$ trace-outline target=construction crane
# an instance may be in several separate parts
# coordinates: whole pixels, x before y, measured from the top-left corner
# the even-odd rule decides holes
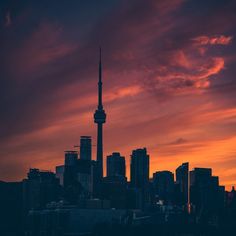
[[[74,148],[76,148],[80,147],[80,145],[74,145]],[[91,145],[92,147],[96,147],[98,145]]]

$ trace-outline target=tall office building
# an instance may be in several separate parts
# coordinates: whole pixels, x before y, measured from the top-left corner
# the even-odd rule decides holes
[[[212,176],[212,169],[210,168],[194,168],[194,170],[190,171],[190,185],[193,186],[193,185],[204,186],[208,184],[211,176]]]
[[[178,190],[180,194],[180,203],[183,204],[188,204],[189,196],[189,163],[184,163],[176,169],[176,183],[178,187]]]
[[[65,151],[65,157],[64,168],[63,185],[66,189],[67,188],[70,186],[74,185],[74,184],[77,180],[77,168],[78,156],[78,152],[76,151]]]
[[[173,198],[174,188],[174,175],[172,172],[168,171],[159,171],[153,174],[153,182],[155,191],[158,196],[160,200],[164,200],[166,204],[167,203],[172,202]]]
[[[150,202],[149,175],[149,156],[147,153],[146,147],[142,149],[137,149],[132,151],[130,167],[131,180],[129,192],[129,196],[128,205],[129,205],[133,208],[144,209],[148,206]],[[135,204],[129,204],[133,202]]]
[[[94,121],[97,125],[97,170],[97,174],[98,181],[101,181],[103,177],[103,124],[105,123],[106,119],[106,114],[103,108],[102,99],[102,71],[101,52],[101,48],[100,50],[99,70],[98,90],[98,105],[97,109],[94,114]]]
[[[116,176],[120,176],[125,178],[126,173],[125,158],[118,153],[119,152],[115,152],[111,154],[113,155],[107,156],[107,176],[110,177]]]
[[[76,164],[78,157],[78,153],[77,151],[69,150],[70,151],[65,151],[65,166],[72,166],[76,165]]]
[[[223,209],[224,205],[224,193],[225,191],[223,186],[219,186],[219,182],[218,177],[214,176],[212,176],[212,169],[208,168],[194,168],[194,170],[190,171],[190,199],[191,203],[195,208],[197,214],[204,214],[205,211],[208,214],[212,212],[216,212]]]
[[[80,139],[80,159],[87,160],[91,160],[92,158],[92,145],[91,136],[81,136]]]
[[[130,167],[131,173],[131,184],[133,187],[140,188],[146,188],[149,183],[149,156],[147,153],[146,147],[142,149],[139,149],[133,150],[131,157],[131,169]]]

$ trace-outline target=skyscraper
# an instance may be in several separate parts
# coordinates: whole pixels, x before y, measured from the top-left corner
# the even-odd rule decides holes
[[[65,166],[75,166],[77,162],[78,157],[78,153],[77,151],[69,150],[70,151],[65,151],[65,163],[64,161]]]
[[[147,153],[146,147],[142,149],[137,149],[132,151],[131,160],[131,164],[130,168],[131,172],[131,195],[133,195],[129,201],[130,202],[134,202],[134,206],[133,207],[141,209],[143,209],[147,207],[150,201],[149,180],[149,156]]]
[[[131,185],[137,188],[146,188],[149,182],[149,156],[147,153],[146,147],[142,149],[139,149],[133,150],[131,157]]]
[[[153,174],[153,182],[156,194],[157,194],[160,200],[164,200],[166,204],[167,203],[171,202],[173,200],[174,186],[174,175],[172,172],[168,171],[158,171]]]
[[[201,215],[205,212],[209,213],[211,212],[215,212],[222,209],[224,205],[224,188],[221,186],[219,186],[219,181],[218,177],[214,176],[212,176],[212,169],[210,168],[194,168],[194,170],[190,171],[190,196],[191,204],[195,206],[195,209],[196,213]]]
[[[102,70],[101,53],[101,49],[100,47],[100,51],[99,70],[98,91],[98,105],[97,109],[94,114],[94,121],[97,125],[97,177],[100,181],[102,179],[103,175],[103,123],[105,123],[106,119],[106,114],[103,108],[102,99]]]
[[[91,140],[91,136],[81,136],[80,139],[80,159],[87,160],[91,160],[92,158],[92,149]]]
[[[76,182],[77,176],[76,172],[78,157],[78,153],[79,152],[71,150],[73,151],[65,151],[64,171],[63,182],[64,187],[67,188],[70,186],[71,186]]]
[[[115,152],[111,154],[113,155],[107,156],[107,176],[110,177],[116,176],[120,176],[125,178],[125,168],[126,170],[125,162],[125,158],[118,153],[119,152]]]
[[[189,163],[184,163],[176,169],[176,182],[178,185],[178,189],[180,193],[180,202],[183,204],[187,204],[189,199]]]

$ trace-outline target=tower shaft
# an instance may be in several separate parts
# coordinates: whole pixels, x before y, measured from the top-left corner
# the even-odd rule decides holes
[[[103,108],[102,99],[102,71],[101,52],[101,48],[100,50],[99,69],[98,89],[98,104],[97,109],[94,114],[94,121],[97,125],[97,175],[98,181],[102,179],[103,175],[103,123],[105,123],[106,119],[106,114]]]
[[[103,125],[102,123],[98,123],[97,126],[97,163],[98,171],[97,169],[98,178],[101,179],[102,179],[103,175]]]

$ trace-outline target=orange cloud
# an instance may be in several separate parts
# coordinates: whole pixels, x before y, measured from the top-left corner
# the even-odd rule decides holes
[[[205,36],[199,36],[193,39],[197,44],[202,45],[227,45],[231,43],[233,38],[232,36],[227,36],[222,35],[218,36],[211,37]]]

